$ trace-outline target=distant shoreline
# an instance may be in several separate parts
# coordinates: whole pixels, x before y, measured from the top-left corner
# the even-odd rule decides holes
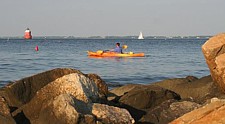
[[[104,37],[98,36],[82,37],[68,36],[37,36],[35,37],[34,35],[33,39],[99,39],[97,40],[106,39],[123,39],[138,40],[138,36],[108,36]],[[148,39],[208,39],[212,36],[145,36],[145,39],[143,40]],[[14,36],[6,37],[8,36],[3,36],[1,37],[0,38],[2,40],[19,39],[25,39],[21,36]]]

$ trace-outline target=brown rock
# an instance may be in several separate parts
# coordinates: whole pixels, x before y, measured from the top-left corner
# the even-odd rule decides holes
[[[36,124],[43,123],[69,123],[90,124],[110,122],[115,123],[130,123],[134,121],[127,110],[101,104],[92,104],[92,102],[99,102],[100,93],[107,96],[108,88],[103,80],[99,76],[92,74],[86,75],[77,70],[71,69],[54,69],[33,76],[22,79],[18,81],[12,82],[8,85],[0,89],[0,94],[5,100],[4,105],[0,100],[0,108],[2,104],[3,105],[1,113],[12,115],[17,123],[32,123]],[[9,116],[3,116],[0,113],[0,123],[12,123],[9,121],[16,122]],[[101,111],[98,113],[93,114],[91,109],[94,108],[93,112]],[[96,85],[99,85],[98,89]],[[9,108],[14,108],[10,110]]]
[[[92,107],[92,114],[96,116],[99,121],[105,124],[131,124],[135,122],[134,120],[126,109],[124,109],[116,107],[106,105],[95,103],[94,103]]]
[[[217,100],[213,99],[211,103],[204,106],[198,109],[192,111],[186,114],[171,122],[170,124],[182,124],[186,123],[191,124],[209,124],[216,123],[214,124],[221,123],[225,123],[225,115],[224,117],[225,111],[225,100]]]
[[[0,114],[4,115],[11,116],[11,115],[9,107],[6,102],[4,98],[2,97],[0,97],[0,111],[1,109]]]
[[[15,120],[11,117],[9,116],[5,116],[0,114],[0,124],[16,124]]]
[[[198,80],[198,78],[193,76],[187,76],[186,79],[190,82],[192,82]]]
[[[108,93],[108,87],[106,83],[104,83],[106,82],[102,80],[101,77],[100,77],[96,74],[87,74],[88,77],[95,82],[98,88],[99,93],[103,96],[106,97]]]
[[[118,98],[126,93],[131,90],[135,88],[140,87],[141,89],[142,85],[138,84],[127,84],[129,85],[125,85],[120,87],[115,88],[111,90],[110,91],[107,97],[108,100],[111,101],[118,101]]]
[[[156,106],[169,99],[180,99],[180,96],[174,92],[165,89],[158,86],[148,85],[150,86],[144,85],[140,86],[139,84],[138,86],[129,91],[119,99],[119,102],[129,106],[133,107],[137,109],[147,109]]]
[[[6,100],[9,106],[15,107],[19,107],[26,103],[27,103],[33,98],[36,93],[36,92],[49,83],[65,75],[73,73],[78,73],[83,74],[78,70],[77,70],[66,68],[59,68],[51,70],[45,72],[34,75],[33,76],[24,78],[18,81],[12,82],[11,82],[6,86],[0,89],[0,96],[3,96]]]
[[[31,123],[38,124],[50,124],[54,123],[61,124],[95,124],[96,122],[96,118],[92,115],[91,114],[91,104],[78,100],[74,97],[72,95],[66,94],[62,94],[51,100],[45,105],[43,106],[40,112],[39,118]]]
[[[133,89],[138,87],[142,87],[142,85],[138,84],[129,84],[127,85],[126,85],[112,89],[111,91],[110,89],[110,92],[118,96],[121,96]]]
[[[167,110],[163,110],[161,113],[159,121],[160,119],[162,123],[168,123],[173,120],[187,113],[200,107],[201,107],[201,105],[193,102],[187,101],[184,101],[180,102],[175,102],[171,104]]]
[[[40,112],[39,117],[37,121],[33,121],[30,123],[37,124],[51,124],[55,123],[60,124],[74,124],[78,123],[79,119],[79,114],[75,108],[73,107],[75,106],[74,103],[73,96],[71,96],[67,94],[63,94],[58,96],[53,99],[55,100],[50,101],[44,105]]]
[[[98,99],[98,90],[95,83],[85,76],[81,74],[77,73],[71,73],[55,80],[56,81],[51,82],[44,87],[38,91],[31,101],[22,107],[23,112],[30,121],[35,120],[38,118],[39,113],[41,109],[48,101],[49,100],[58,96],[61,94],[70,94],[76,98],[77,99],[86,103],[89,103],[93,101],[97,101]]]
[[[204,54],[205,60],[206,58],[206,63],[207,63],[210,70],[210,72],[214,82],[218,84],[223,91],[224,93],[225,91],[225,70],[224,72],[225,66],[225,60],[224,62],[225,57],[224,52],[225,54],[225,34],[220,34],[211,38],[202,46],[202,50]]]
[[[189,112],[200,107],[200,105],[196,103],[188,101],[184,101],[180,102],[173,100],[169,100],[164,102],[158,106],[148,111],[148,113],[141,118],[140,122],[145,123],[151,123],[164,124],[168,123],[177,118],[183,115],[188,112]]]
[[[172,91],[168,90],[158,86],[148,85],[134,84],[130,84],[120,87],[116,88],[110,91],[111,92],[109,95],[113,94],[109,98],[114,97],[116,98],[111,101],[115,104],[113,105],[119,106],[128,110],[134,119],[137,121],[141,119],[143,115],[145,115],[147,110],[154,108],[154,107],[159,105],[163,102],[168,100],[169,99],[180,99],[180,96]]]
[[[0,124],[16,124],[15,120],[12,118],[9,107],[6,102],[4,98],[0,97]]]
[[[93,115],[89,114],[83,115],[81,113],[79,120],[79,124],[96,124],[96,122],[97,124],[96,119]]]
[[[143,123],[160,123],[162,121],[166,121],[169,119],[165,118],[163,119],[165,120],[161,120],[161,116],[160,118],[162,112],[167,110],[172,103],[177,101],[178,100],[171,99],[166,101],[165,101],[157,106],[151,109],[147,110],[145,111],[147,111],[145,115],[144,114],[138,122]]]
[[[207,99],[210,99],[214,97],[224,98],[224,93],[220,91],[220,90],[215,84],[212,80],[211,76],[206,76],[199,79],[196,79],[190,82],[190,79],[186,78],[180,78],[168,79],[158,82],[149,85],[156,85],[170,90],[175,92],[181,96],[181,99],[188,99],[202,104],[202,103],[206,102]]]

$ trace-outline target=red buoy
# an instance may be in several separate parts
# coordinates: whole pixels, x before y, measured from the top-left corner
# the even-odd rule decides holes
[[[32,39],[32,37],[31,32],[29,28],[28,28],[25,30],[24,39]]]
[[[35,51],[38,51],[39,49],[37,45],[35,48]]]

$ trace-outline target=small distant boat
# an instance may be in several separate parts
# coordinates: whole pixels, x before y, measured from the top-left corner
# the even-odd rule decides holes
[[[24,39],[32,39],[32,37],[31,32],[29,28],[28,28],[25,30]]]
[[[140,32],[138,39],[144,39],[142,32]]]

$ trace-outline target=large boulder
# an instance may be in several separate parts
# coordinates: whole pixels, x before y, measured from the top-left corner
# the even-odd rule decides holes
[[[137,87],[134,87],[123,95],[121,97],[118,102],[132,107],[138,109],[147,109],[156,106],[165,101],[169,99],[180,99],[180,96],[174,92],[163,88],[158,86],[148,85],[150,86],[144,85],[133,85]],[[130,85],[127,86],[130,87]],[[125,85],[124,87],[126,87]]]
[[[202,45],[202,50],[207,63],[214,82],[218,84],[223,91],[224,93],[225,91],[225,34],[220,34],[211,38]]]
[[[94,82],[92,81],[88,78],[81,74],[77,73],[71,73],[55,80],[56,81],[51,82],[44,87],[39,90],[33,98],[34,99],[31,99],[29,103],[25,104],[22,108],[23,111],[27,118],[32,121],[37,119],[40,111],[43,105],[45,105],[48,100],[56,97],[60,95],[61,94],[70,94],[76,98],[77,99],[86,103],[98,102],[98,97],[99,95],[98,90]]]
[[[96,74],[87,74],[86,76],[88,77],[95,82],[98,88],[98,90],[101,96],[106,98],[108,93],[108,87],[104,80],[100,79],[102,78]]]
[[[67,68],[57,68],[55,69],[44,72],[28,77],[22,79],[17,81],[9,82],[9,84],[4,87],[0,89],[0,96],[3,96],[6,100],[9,106],[14,107],[19,107],[27,103],[36,95],[37,91],[51,82],[65,75],[73,73],[76,73],[83,74],[78,70]]]
[[[106,96],[108,92],[108,88],[104,81],[96,74],[84,74],[77,70],[71,69],[54,69],[30,77],[24,78],[18,81],[11,83],[4,87],[0,89],[0,123],[21,123],[28,124],[30,123],[37,124],[60,123],[58,124],[69,123],[85,124],[106,123],[134,123],[134,120],[131,116],[127,110],[116,107],[100,104],[101,100],[100,96]]]
[[[78,123],[79,119],[79,113],[74,107],[74,101],[73,97],[67,94],[61,94],[48,102],[42,107],[38,117],[37,121],[33,121],[30,123],[37,124],[50,124],[54,123],[63,124],[63,123],[70,124],[74,124]]]
[[[150,84],[151,85],[156,85],[170,90],[175,92],[181,96],[181,99],[184,99],[193,101],[201,104],[205,102],[206,102],[207,99],[210,99],[214,97],[223,98],[225,97],[224,93],[218,87],[212,80],[211,76],[209,75],[210,76],[206,76],[199,79],[189,80],[191,79],[193,79],[189,76],[185,78],[180,78],[168,79],[158,82]]]
[[[142,117],[139,121],[139,122],[144,123],[151,123],[164,124],[168,123],[177,118],[191,111],[200,107],[201,105],[198,104],[193,102],[187,101],[177,101],[173,99],[171,99],[166,101],[152,109],[147,112],[147,114]]]
[[[224,124],[225,122],[225,115],[224,117],[225,111],[225,100],[223,99],[217,99],[213,98],[210,103],[202,107],[192,111],[178,118],[170,123],[171,124],[182,124],[186,123],[191,124],[219,124],[217,123]]]
[[[91,105],[90,103],[86,103],[82,101],[78,100],[73,96],[69,94],[62,94],[49,101],[48,100],[47,104],[43,105],[40,112],[39,117],[37,120],[32,122],[34,124],[50,124],[54,123],[61,124],[95,124],[96,122],[96,118],[92,115],[91,114]]]
[[[133,84],[128,84],[130,85],[125,85],[121,87],[116,88],[112,90],[110,90],[110,97],[112,97],[111,94],[113,94],[115,98],[111,100],[114,104],[114,105],[127,109],[135,120],[137,122],[150,110],[156,106],[160,105],[161,103],[170,99],[180,100],[180,96],[174,92],[163,88],[158,86],[149,85]]]
[[[0,89],[0,97],[4,98],[6,104],[10,110],[9,109],[10,113],[17,123],[27,123],[38,118],[40,110],[48,101],[48,100],[53,99],[61,94],[71,94],[77,99],[86,103],[96,102],[100,102],[99,97],[102,93],[105,95],[107,91],[107,87],[105,87],[104,81],[98,76],[94,74],[88,75],[89,74],[84,74],[78,70],[67,68],[58,68],[44,72],[28,77],[22,79],[17,81],[11,82],[7,85]],[[84,120],[90,120],[88,115],[85,115]],[[101,86],[99,88],[96,86]],[[9,117],[11,116],[6,116]]]
[[[104,123],[125,124],[130,124],[134,123],[134,119],[131,116],[127,110],[116,107],[106,105],[97,103],[86,103],[77,99],[73,96],[69,94],[61,94],[48,102],[47,104],[43,105],[43,106],[40,112],[39,117],[36,121],[32,121],[33,124],[49,124],[53,123],[62,124],[87,124]]]

